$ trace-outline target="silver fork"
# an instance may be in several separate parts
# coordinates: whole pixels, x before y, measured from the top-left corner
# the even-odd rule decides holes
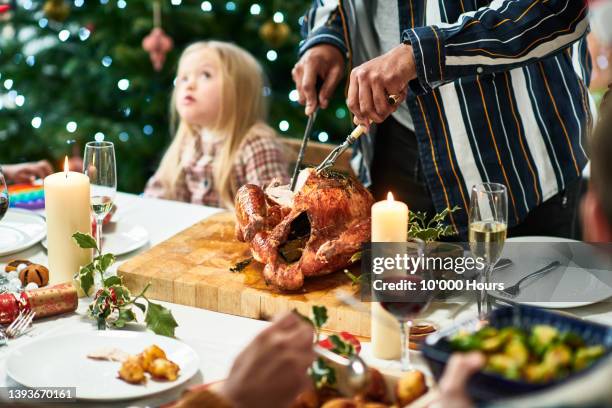
[[[536,276],[542,275],[555,269],[560,265],[560,261],[554,261],[542,268],[534,272],[533,272],[522,278],[515,284],[504,289],[502,292],[512,297],[516,297],[520,291],[520,286],[523,282]]]
[[[0,345],[5,345],[8,339],[13,339],[18,337],[25,333],[29,328],[32,321],[36,314],[33,310],[25,311],[22,310],[16,319],[5,329],[0,331]]]

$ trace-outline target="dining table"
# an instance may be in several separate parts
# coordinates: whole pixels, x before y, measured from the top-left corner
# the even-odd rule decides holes
[[[189,306],[157,301],[171,311],[178,324],[175,334],[175,338],[193,348],[200,358],[199,372],[187,382],[170,390],[143,399],[110,402],[80,401],[66,406],[105,407],[156,407],[178,399],[186,389],[197,384],[216,382],[225,379],[230,372],[233,361],[239,353],[269,322],[220,313]],[[216,208],[181,202],[149,198],[129,193],[118,193],[115,199],[117,210],[113,217],[116,223],[129,220],[131,224],[139,225],[147,230],[149,238],[148,244],[130,253],[118,257],[114,267],[149,248],[158,244],[198,222],[223,210]],[[92,299],[85,297],[79,299],[78,307],[75,312],[33,321],[33,328],[22,336],[9,341],[7,345],[0,347],[0,405],[7,400],[9,387],[20,387],[6,373],[6,360],[11,351],[33,341],[60,334],[98,331],[95,321],[87,317],[87,308]],[[468,299],[460,299],[455,302],[434,302],[421,317],[441,328],[476,315],[476,305]],[[612,325],[612,302],[601,303],[563,311],[579,318]],[[38,243],[22,252],[0,257],[0,269],[13,259],[27,259],[36,263],[47,264],[47,254],[42,244]],[[361,355],[368,365],[378,368],[385,374],[399,375],[400,362],[377,359],[372,356],[370,345],[366,340],[362,345]],[[543,403],[552,403],[556,400],[567,402],[578,397],[576,389],[567,388],[539,395]],[[431,373],[424,359],[419,352],[411,351],[411,357],[414,368],[421,370],[425,373],[431,386],[435,387]],[[604,393],[609,387],[610,370],[606,373],[588,379],[588,386],[592,390],[599,386]],[[146,330],[143,323],[131,323],[121,330],[139,331]],[[517,407],[522,403],[518,399]]]

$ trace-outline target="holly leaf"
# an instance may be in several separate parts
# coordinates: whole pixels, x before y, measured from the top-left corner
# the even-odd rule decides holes
[[[99,267],[103,273],[105,271],[115,262],[115,256],[112,254],[106,254],[99,257]]]
[[[174,333],[175,329],[178,325],[170,311],[159,304],[149,302],[145,318],[145,320],[147,327],[157,334],[172,337],[174,337]]]
[[[314,325],[317,330],[317,331],[327,322],[328,318],[327,310],[325,306],[316,306],[316,305],[312,307],[313,319],[313,321]]]
[[[120,328],[124,327],[127,322],[133,321],[137,320],[132,310],[130,309],[120,309],[119,313],[119,317],[117,321],[114,324],[115,326]]]
[[[320,389],[325,387],[332,386],[336,383],[336,374],[334,369],[325,363],[325,362],[322,358],[318,358],[313,364],[310,369],[309,373],[317,389]]]
[[[78,275],[80,285],[83,290],[86,294],[90,294],[90,291],[94,284],[94,271],[93,264],[88,264],[80,269]]]
[[[98,250],[97,245],[95,240],[91,235],[78,232],[77,232],[72,235],[72,237],[76,243],[80,248],[87,249],[93,249]]]
[[[104,285],[105,287],[109,287],[115,285],[122,285],[122,280],[120,277],[116,276],[110,276],[110,277],[104,280]]]
[[[342,356],[350,357],[355,354],[353,346],[349,343],[342,340],[339,336],[334,334],[328,337],[333,346],[332,351],[337,354],[344,355]]]

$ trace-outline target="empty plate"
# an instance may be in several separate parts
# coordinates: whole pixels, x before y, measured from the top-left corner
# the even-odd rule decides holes
[[[544,274],[526,281],[521,285],[519,294],[514,298],[498,291],[488,291],[490,295],[500,300],[509,300],[513,302],[545,308],[573,308],[597,303],[612,297],[612,284],[610,274],[610,263],[604,254],[598,253],[596,247],[584,242],[554,237],[519,237],[508,239],[501,257],[512,259],[513,264],[505,269],[493,272],[491,282],[504,283],[506,287],[513,285],[523,277],[544,267],[555,261],[559,261],[561,265]]]
[[[22,251],[40,242],[46,235],[46,224],[43,217],[30,211],[11,208],[0,221],[0,257]]]

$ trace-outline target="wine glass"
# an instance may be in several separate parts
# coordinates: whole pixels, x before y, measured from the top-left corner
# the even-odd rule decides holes
[[[435,290],[428,284],[432,279],[431,271],[425,267],[421,267],[407,272],[402,270],[398,275],[396,271],[384,272],[380,277],[381,284],[386,286],[380,286],[374,285],[374,294],[376,301],[380,302],[381,306],[398,320],[400,327],[401,351],[401,370],[405,372],[412,369],[409,352],[409,341],[410,329],[414,320],[421,312],[427,308],[436,294]],[[423,240],[412,240],[417,242],[417,252],[412,251],[407,255],[423,257],[425,250],[425,244]],[[402,286],[407,289],[397,289]],[[396,285],[394,289],[390,284]]]
[[[103,220],[112,208],[114,199],[116,194],[117,184],[116,164],[114,146],[112,142],[102,141],[93,141],[86,144],[84,153],[83,172],[89,177],[90,183],[90,201],[95,220],[96,230],[96,240],[99,252],[101,252],[102,234],[102,230]]]
[[[4,217],[9,207],[9,198],[6,181],[4,175],[2,171],[2,167],[0,167],[0,221]]]
[[[477,295],[478,315],[482,321],[490,311],[490,303],[487,301],[487,312],[484,311],[483,303],[487,298],[486,286],[489,282],[492,268],[498,260],[501,254],[507,234],[507,212],[508,200],[506,187],[502,184],[486,182],[473,186],[471,194],[471,203],[469,215],[469,243],[472,254],[483,259],[485,267],[480,276],[480,280],[484,283],[483,288]]]

